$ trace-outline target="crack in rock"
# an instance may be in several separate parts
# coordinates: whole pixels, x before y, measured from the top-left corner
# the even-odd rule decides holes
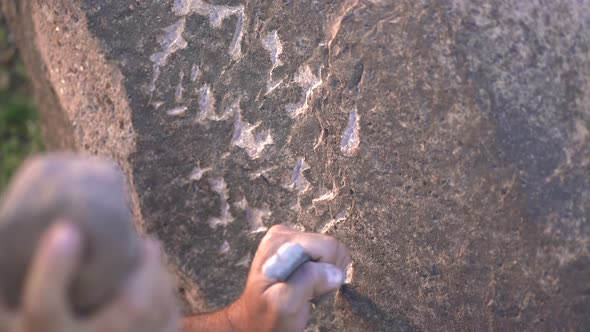
[[[314,91],[316,89],[322,84],[322,80],[317,76],[313,74],[309,65],[305,65],[300,67],[298,72],[295,76],[294,82],[299,84],[304,91],[304,96],[300,103],[294,104],[287,104],[286,109],[290,116],[293,118],[297,117],[307,112],[309,108],[309,101],[310,101]]]

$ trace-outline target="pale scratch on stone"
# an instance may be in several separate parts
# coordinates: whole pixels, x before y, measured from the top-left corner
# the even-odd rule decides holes
[[[291,174],[290,181],[284,186],[287,188],[293,190],[297,190],[301,194],[305,193],[309,189],[311,185],[309,181],[304,177],[303,172],[309,169],[309,165],[305,162],[304,158],[300,158],[296,163],[293,169]]]
[[[269,94],[279,87],[283,82],[283,80],[281,79],[276,81],[272,80],[272,75],[270,75],[271,77],[267,82],[267,88],[265,92],[265,96]]]
[[[271,215],[270,209],[266,205],[262,209],[254,208],[247,208],[246,215],[247,220],[250,227],[250,233],[254,234],[257,233],[264,232],[269,228],[265,225],[265,221],[269,219]]]
[[[238,20],[236,24],[236,28],[228,51],[233,60],[236,60],[240,58],[242,54],[241,49],[241,42],[243,38],[244,32],[243,28],[245,15],[243,6],[239,6]]]
[[[232,140],[232,144],[245,150],[249,157],[253,159],[257,159],[261,157],[263,152],[267,145],[273,144],[273,140],[269,130],[264,130],[257,133],[255,132],[256,128],[262,123],[251,124],[241,118],[240,112],[237,112],[234,124],[234,131]]]
[[[272,30],[274,31],[269,32],[266,36],[262,41],[263,46],[265,50],[269,52],[271,59],[272,63],[271,74],[274,69],[283,64],[279,57],[282,53],[283,50],[282,43],[279,37],[277,30]]]
[[[312,203],[315,203],[323,201],[330,201],[337,197],[337,191],[335,190],[330,190],[324,189],[324,190],[320,196],[312,200]]]
[[[237,262],[236,262],[235,266],[240,266],[248,268],[250,264],[251,259],[251,255],[249,252],[248,254],[244,256]]]
[[[190,78],[191,82],[195,82],[199,77],[200,75],[200,71],[199,66],[198,66],[195,64],[193,64],[191,70],[191,74]]]
[[[212,120],[217,121],[218,119],[217,115],[215,111],[215,98],[211,89],[209,85],[206,84],[200,88],[199,93],[199,113],[197,117],[197,122],[204,122],[208,120]]]
[[[345,284],[350,284],[353,282],[354,274],[354,265],[352,261],[347,267],[346,270]]]
[[[300,103],[294,104],[287,104],[286,109],[290,116],[294,118],[302,114],[306,113],[309,108],[309,103],[313,94],[314,90],[318,88],[322,84],[321,75],[316,76],[313,74],[309,65],[305,65],[300,67],[298,72],[295,76],[295,80],[294,81],[300,85],[304,92],[304,96]]]
[[[324,234],[328,232],[334,228],[337,225],[345,221],[348,217],[348,209],[341,211],[336,217],[328,221],[323,227],[320,232],[320,233]]]
[[[186,112],[187,108],[186,106],[178,106],[180,107],[175,107],[166,111],[167,114],[171,116],[180,116],[184,114]]]
[[[162,101],[155,101],[151,103],[152,107],[157,110],[158,109],[165,103]]]
[[[193,181],[199,181],[205,173],[210,171],[213,169],[210,167],[206,168],[202,168],[198,165],[192,169],[190,174],[189,175],[189,179]]]
[[[269,72],[269,78],[267,82],[267,89],[266,94],[268,94],[278,87],[282,82],[282,80],[274,81],[272,76],[274,69],[282,65],[283,63],[280,59],[283,49],[282,43],[279,37],[277,30],[273,30],[266,35],[262,42],[264,49],[269,52],[272,64],[272,66]]]
[[[241,112],[240,107],[240,102],[239,98],[235,100],[227,107],[225,109],[221,116],[219,116],[219,120],[226,120],[231,118],[234,114],[238,114]]]
[[[241,43],[244,33],[244,26],[245,14],[243,5],[235,6],[212,5],[201,0],[176,0],[173,5],[172,10],[178,16],[185,16],[193,13],[202,16],[209,16],[209,22],[212,27],[217,29],[221,27],[224,20],[228,17],[236,15],[237,19],[236,26],[228,51],[233,60],[237,60],[242,55],[241,50]]]
[[[248,202],[245,196],[239,201],[233,204],[235,208],[239,209],[244,210],[248,207]]]
[[[266,174],[278,168],[278,166],[274,166],[260,170],[252,172],[249,175],[249,179],[252,180],[256,179],[262,176],[266,176]]]
[[[227,254],[230,250],[231,249],[228,241],[226,240],[224,240],[224,241],[218,250],[218,254],[221,255]]]
[[[221,204],[221,212],[219,217],[210,217],[208,221],[209,226],[213,229],[215,229],[220,226],[226,226],[230,224],[234,219],[230,211],[230,205],[228,202],[229,197],[227,185],[223,177],[217,177],[219,178],[214,178],[209,181],[211,188],[214,192],[218,194]]]
[[[166,64],[170,55],[181,49],[186,48],[188,44],[182,35],[185,30],[186,19],[182,18],[175,23],[163,29],[163,34],[157,38],[158,42],[162,46],[162,51],[154,54],[149,58],[153,63],[153,76],[150,88],[150,93],[154,93],[156,82],[160,74],[160,68]]]
[[[181,70],[179,74],[179,80],[175,93],[175,100],[177,103],[181,103],[183,100],[183,95],[184,89],[183,87],[184,71]]]
[[[345,156],[349,157],[353,157],[357,153],[360,142],[360,117],[355,107],[350,111],[349,116],[348,123],[346,127],[343,132],[341,140],[341,151]]]

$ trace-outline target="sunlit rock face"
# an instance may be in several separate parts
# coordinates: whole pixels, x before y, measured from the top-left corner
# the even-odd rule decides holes
[[[585,330],[590,326],[590,256],[590,1],[389,1],[367,0],[323,1],[238,1],[234,0],[118,1],[9,1],[3,2],[36,84],[47,132],[56,146],[68,146],[116,159],[127,173],[137,228],[161,240],[179,280],[179,294],[186,312],[208,310],[227,304],[241,292],[257,242],[271,224],[285,223],[302,230],[323,232],[338,237],[352,249],[354,261],[347,286],[316,309],[309,331],[482,330]]]

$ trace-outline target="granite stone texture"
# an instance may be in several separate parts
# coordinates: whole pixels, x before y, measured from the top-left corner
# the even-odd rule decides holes
[[[348,284],[316,310],[309,331],[590,330],[590,0],[450,0],[446,1],[384,0],[298,1],[244,0],[3,0],[3,8],[16,33],[35,82],[48,136],[63,146],[114,158],[128,174],[137,229],[160,239],[179,278],[179,292],[187,312],[209,310],[227,304],[241,292],[257,242],[271,224],[286,223],[303,230],[323,232],[339,238],[351,248],[354,261]]]

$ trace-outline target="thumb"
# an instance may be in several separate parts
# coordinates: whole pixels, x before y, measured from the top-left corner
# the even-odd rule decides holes
[[[31,268],[24,292],[24,320],[32,330],[57,331],[60,325],[69,313],[68,303],[66,297],[68,287],[79,260],[81,247],[81,238],[75,228],[66,222],[60,222],[53,225],[43,237],[37,250]]]
[[[288,287],[290,294],[289,298],[293,300],[292,304],[299,305],[308,304],[311,299],[321,296],[333,291],[338,290],[344,281],[344,273],[340,268],[333,264],[316,262],[308,262],[304,264],[291,276],[287,282],[290,287]]]

